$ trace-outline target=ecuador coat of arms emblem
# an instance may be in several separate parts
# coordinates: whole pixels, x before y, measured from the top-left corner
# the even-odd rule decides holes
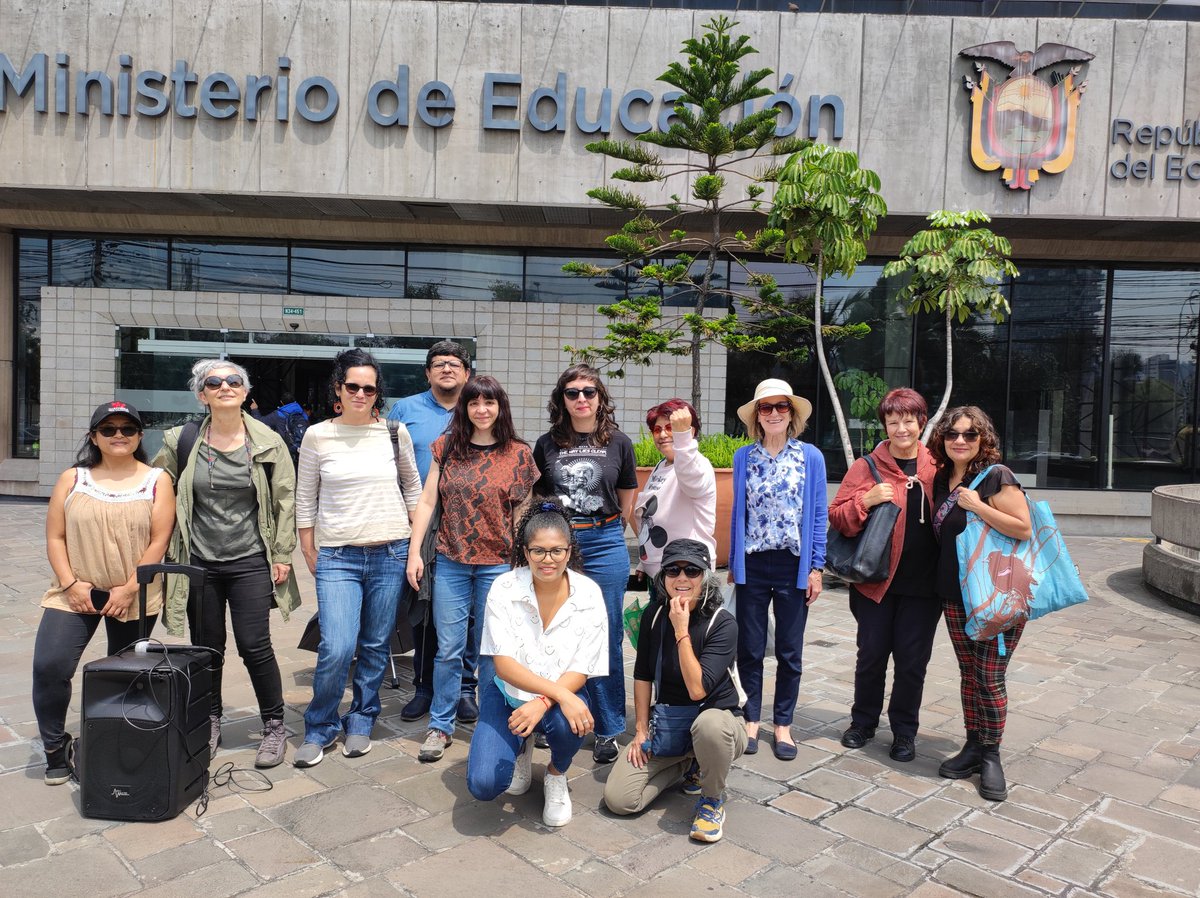
[[[1088,82],[1075,83],[1081,66],[1072,66],[1066,75],[1054,70],[1047,81],[1036,73],[1056,64],[1067,62],[1083,63],[1094,58],[1094,54],[1059,43],[1042,43],[1035,51],[1019,50],[1012,41],[998,41],[976,45],[960,51],[960,55],[975,59],[976,79],[964,76],[964,88],[970,92],[972,115],[970,148],[973,165],[986,172],[1002,168],[1003,181],[1012,189],[1029,190],[1042,172],[1062,173],[1073,161],[1078,107]],[[1012,69],[1005,80],[994,82],[983,62],[987,58]]]

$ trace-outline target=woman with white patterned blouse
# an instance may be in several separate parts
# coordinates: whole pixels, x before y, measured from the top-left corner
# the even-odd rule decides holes
[[[821,594],[827,524],[826,475],[824,460],[818,448],[797,439],[813,410],[808,400],[795,396],[786,381],[768,378],[757,386],[753,400],[740,407],[737,413],[756,442],[735,452],[733,468],[734,495],[729,563],[731,580],[737,584],[738,670],[747,698],[745,717],[748,740],[746,755],[757,752],[768,607],[773,606],[776,624],[775,645],[778,664],[773,712],[775,757],[792,761],[798,753],[790,731],[801,677],[803,641],[808,608]]]

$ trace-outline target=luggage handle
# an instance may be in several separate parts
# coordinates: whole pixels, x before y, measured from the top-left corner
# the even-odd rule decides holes
[[[189,601],[189,606],[195,605],[196,619],[193,625],[193,638],[199,641],[200,637],[198,630],[202,617],[199,612],[199,606],[203,596],[206,578],[205,570],[196,566],[170,563],[142,564],[136,568],[137,581],[139,585],[139,609],[140,615],[139,640],[144,640],[148,637],[146,616],[147,604],[147,587],[158,574],[185,576],[189,579],[189,597],[196,596],[198,600],[194,603]],[[166,580],[164,575],[162,587],[164,606],[166,599]]]

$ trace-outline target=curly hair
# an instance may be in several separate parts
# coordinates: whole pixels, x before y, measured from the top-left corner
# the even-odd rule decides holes
[[[528,566],[525,550],[530,540],[539,532],[545,530],[553,530],[566,540],[571,550],[568,562],[568,568],[582,574],[582,560],[575,534],[570,525],[570,513],[558,502],[542,498],[534,498],[515,525],[512,552],[510,562],[513,569]]]
[[[601,447],[607,446],[613,435],[618,429],[615,418],[615,406],[597,369],[587,364],[578,364],[567,368],[559,377],[547,406],[550,426],[549,434],[559,448],[567,448],[575,445],[575,433],[566,404],[564,394],[567,384],[575,380],[588,380],[596,387],[598,404],[595,429],[590,436],[590,444]]]
[[[659,417],[670,418],[671,414],[678,410],[685,409],[689,412],[692,418],[692,430],[694,438],[700,435],[701,423],[699,413],[690,403],[680,398],[673,398],[652,407],[647,412],[645,420],[648,428],[653,428]]]
[[[707,619],[713,616],[724,604],[724,598],[721,580],[713,570],[706,568],[700,587],[700,600],[694,612],[699,619]],[[654,578],[653,584],[656,596],[661,598],[665,611],[668,607],[666,578],[662,568]]]
[[[330,384],[330,391],[333,404],[341,401],[337,391],[346,381],[347,372],[352,368],[359,367],[370,367],[375,371],[377,392],[374,398],[373,409],[376,413],[381,412],[384,404],[384,387],[382,370],[379,364],[371,353],[358,347],[342,351],[335,357],[334,366]]]
[[[949,409],[938,422],[931,435],[928,447],[938,465],[949,474],[954,472],[954,464],[946,452],[945,447],[946,434],[959,418],[966,417],[970,419],[972,427],[980,433],[978,453],[969,462],[964,476],[968,478],[973,477],[985,468],[1000,461],[1001,455],[998,445],[998,439],[992,420],[983,410],[976,406],[968,405]]]
[[[469,407],[472,400],[479,398],[497,401],[498,413],[492,431],[498,450],[503,450],[513,442],[524,443],[516,434],[508,395],[497,379],[489,375],[480,375],[468,381],[461,392],[449,426],[446,431],[446,439],[443,460],[451,458],[463,460],[468,457],[474,426],[469,417]]]

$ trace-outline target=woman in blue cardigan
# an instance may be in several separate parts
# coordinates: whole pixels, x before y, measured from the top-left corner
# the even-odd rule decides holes
[[[812,412],[810,401],[792,394],[791,385],[780,379],[767,379],[757,386],[753,400],[739,408],[738,415],[756,442],[737,451],[733,463],[733,504],[729,563],[731,579],[737,584],[738,672],[748,698],[744,709],[748,743],[745,754],[757,752],[768,608],[773,605],[775,617],[775,653],[778,664],[773,712],[775,756],[781,760],[793,760],[798,753],[790,730],[801,680],[803,643],[808,607],[821,595],[827,525],[826,467],[819,449],[798,439]]]

